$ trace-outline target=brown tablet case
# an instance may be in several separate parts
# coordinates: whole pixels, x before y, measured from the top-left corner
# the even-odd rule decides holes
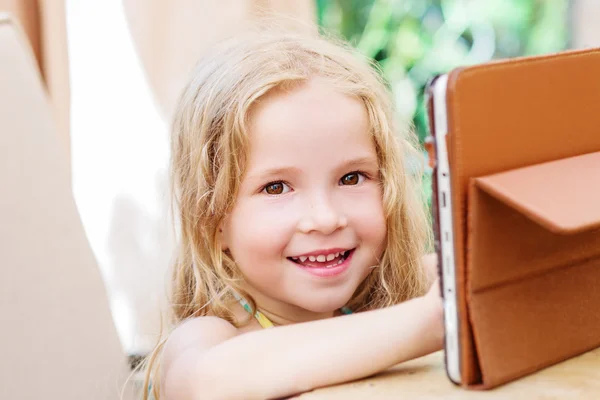
[[[458,302],[461,317],[459,325],[462,386],[477,388],[491,388],[600,346],[600,48],[536,57],[514,59],[454,70],[449,74],[447,94],[448,129],[447,140],[451,178]]]

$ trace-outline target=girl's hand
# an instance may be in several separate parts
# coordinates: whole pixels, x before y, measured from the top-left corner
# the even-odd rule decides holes
[[[437,299],[441,302],[442,301],[441,290],[441,286],[440,279],[436,278],[430,288],[427,294],[426,293],[426,297],[432,297],[433,299]]]
[[[437,269],[438,259],[437,254],[433,253],[429,253],[422,257],[422,262],[427,278],[429,282],[435,282],[438,277],[438,267]]]
[[[424,297],[427,306],[431,313],[430,327],[438,343],[438,349],[443,349],[444,333],[445,329],[444,324],[444,316],[443,299],[441,293],[441,288],[440,279],[436,278],[433,282],[428,292]]]

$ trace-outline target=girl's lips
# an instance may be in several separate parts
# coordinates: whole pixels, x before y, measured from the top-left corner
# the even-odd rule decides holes
[[[336,276],[342,273],[348,269],[350,265],[350,262],[354,253],[355,249],[352,249],[340,264],[328,267],[315,265],[312,263],[309,265],[305,265],[292,261],[298,267],[310,274],[314,276],[323,277],[329,277]]]

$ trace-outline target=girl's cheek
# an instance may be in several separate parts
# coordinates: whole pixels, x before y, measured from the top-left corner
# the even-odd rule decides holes
[[[234,220],[231,226],[233,230],[232,253],[242,272],[253,284],[260,286],[272,284],[277,284],[281,270],[273,266],[279,264],[294,232],[293,215],[294,211],[287,206],[273,202],[251,202],[239,208],[233,216]]]
[[[372,189],[353,197],[353,198],[346,202],[345,207],[349,222],[352,227],[360,238],[371,246],[378,247],[383,246],[387,232],[386,223],[380,191],[374,188],[369,188]]]
[[[236,220],[232,227],[240,245],[248,251],[261,252],[267,251],[270,252],[276,251],[277,246],[283,248],[289,239],[295,227],[294,220],[296,212],[293,206],[290,202],[280,201],[270,201],[266,199],[253,199],[245,204],[241,205],[233,216]]]
[[[340,198],[347,215],[351,215],[363,219],[370,219],[378,221],[383,217],[383,204],[381,191],[376,185],[370,185],[366,187],[354,189],[348,193],[343,193]]]

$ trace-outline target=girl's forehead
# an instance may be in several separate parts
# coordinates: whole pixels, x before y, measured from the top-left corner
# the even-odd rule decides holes
[[[331,165],[350,159],[376,158],[375,147],[370,127],[370,123],[366,109],[361,99],[341,93],[326,82],[314,80],[297,86],[290,90],[279,90],[266,96],[253,111],[250,121],[249,150],[248,169],[271,167],[275,164],[279,165],[318,160],[323,164]]]
[[[264,97],[257,105],[251,114],[250,123],[250,139],[252,143],[277,141],[296,142],[304,143],[309,140],[325,142],[332,140],[347,139],[364,134],[369,135],[370,129],[370,123],[366,109],[361,99],[342,93],[324,81],[311,80],[287,90],[280,89]]]

